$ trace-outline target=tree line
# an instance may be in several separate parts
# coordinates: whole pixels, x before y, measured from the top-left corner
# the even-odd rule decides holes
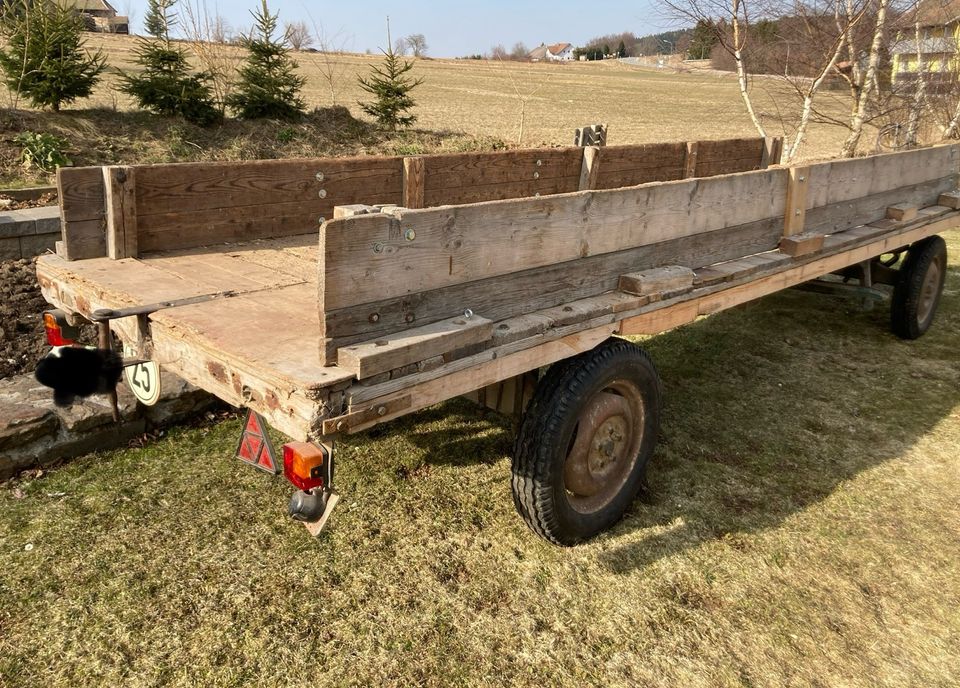
[[[138,71],[119,71],[120,90],[133,98],[140,108],[157,115],[180,118],[205,127],[221,121],[228,113],[240,119],[295,119],[306,112],[302,91],[307,79],[297,72],[298,65],[291,55],[291,48],[312,44],[306,37],[309,29],[301,22],[286,25],[280,34],[278,14],[271,12],[265,0],[251,12],[255,25],[239,42],[246,54],[230,75],[217,60],[223,55],[212,50],[209,43],[201,42],[196,52],[206,69],[193,69],[187,51],[170,37],[182,18],[176,10],[177,0],[149,0],[144,25],[147,36],[138,38],[134,53]],[[0,12],[0,37],[5,45],[0,51],[0,68],[15,105],[24,97],[34,106],[58,111],[66,104],[90,96],[108,65],[102,50],[87,50],[83,35],[85,28],[82,16],[68,5],[44,0],[16,0],[4,3]],[[427,48],[423,35],[410,36],[400,54],[391,47],[388,23],[388,41],[382,64],[374,67],[370,75],[359,77],[360,86],[372,99],[359,105],[382,125],[391,129],[413,125],[417,117],[410,112],[416,103],[409,93],[423,81],[409,75],[415,63],[401,58],[407,47],[420,56]],[[210,25],[209,18],[200,18],[187,7],[187,19],[193,26]]]

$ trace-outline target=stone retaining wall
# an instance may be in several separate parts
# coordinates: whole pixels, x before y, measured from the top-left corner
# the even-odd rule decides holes
[[[15,260],[23,258],[31,258],[53,249],[61,234],[59,206],[47,206],[20,210],[0,211],[0,260]]]
[[[118,387],[122,422],[115,425],[107,398],[95,397],[79,402],[68,408],[56,408],[52,401],[52,391],[38,383],[31,374],[0,380],[0,479],[5,479],[27,468],[47,466],[88,453],[125,446],[130,440],[145,432],[187,420],[218,403],[214,397],[171,374],[164,372],[162,399],[153,407],[142,407],[123,383]]]

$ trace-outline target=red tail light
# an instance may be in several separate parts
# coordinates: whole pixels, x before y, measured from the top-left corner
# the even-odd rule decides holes
[[[294,442],[283,445],[283,455],[284,475],[293,485],[302,490],[309,490],[319,487],[323,487],[327,471],[327,465],[328,456],[325,448],[307,442]]]
[[[75,328],[69,326],[64,315],[55,311],[48,311],[43,314],[43,320],[47,341],[49,345],[54,347],[71,345],[76,342],[70,337],[75,336]]]

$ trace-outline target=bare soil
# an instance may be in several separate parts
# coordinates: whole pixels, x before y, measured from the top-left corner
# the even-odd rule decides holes
[[[42,296],[35,275],[35,261],[25,259],[0,263],[0,379],[34,371],[35,363],[48,351],[41,318],[41,313],[49,307]],[[85,341],[93,341],[93,328],[82,332]]]

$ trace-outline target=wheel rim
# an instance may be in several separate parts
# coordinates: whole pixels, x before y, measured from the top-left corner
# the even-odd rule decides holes
[[[590,399],[581,413],[564,465],[564,483],[570,505],[579,512],[590,513],[598,510],[614,499],[628,481],[638,459],[644,433],[645,409],[640,390],[633,384],[626,381],[618,380],[609,384]]]
[[[932,316],[939,292],[942,271],[941,260],[938,256],[936,259],[932,260],[928,266],[921,288],[917,311],[917,317],[918,323],[922,325]]]

